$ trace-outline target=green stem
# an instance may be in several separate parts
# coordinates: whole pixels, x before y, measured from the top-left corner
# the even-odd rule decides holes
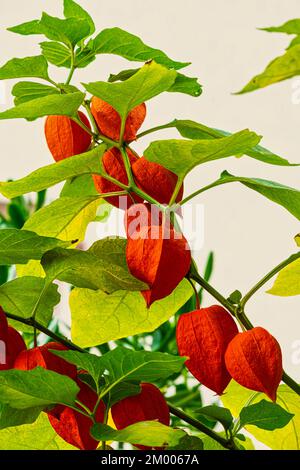
[[[221,294],[203,278],[201,277],[199,273],[193,272],[188,276],[193,280],[196,281],[200,286],[214,297],[222,305],[227,309],[235,316],[236,314],[236,310],[234,306]]]
[[[300,258],[300,252],[299,252],[292,255],[291,256],[280,263],[273,269],[268,273],[258,282],[255,285],[243,298],[241,301],[240,305],[243,310],[246,304],[249,300],[259,289],[284,268],[295,261]]]
[[[136,185],[135,184],[133,176],[131,169],[131,166],[129,158],[127,153],[123,146],[120,148],[125,168],[128,180],[129,187],[131,188]]]
[[[119,144],[120,148],[123,146],[123,142],[124,138],[125,128],[126,124],[127,116],[126,116],[122,118],[120,132]]]
[[[73,77],[75,70],[75,59],[74,48],[72,47],[70,48],[71,52],[71,65],[69,74],[67,80],[65,84],[68,85],[69,85]]]
[[[141,138],[149,134],[162,130],[169,128],[174,128],[175,126],[174,121],[171,122],[163,125],[162,125],[154,127],[144,131],[137,135],[137,139]]]
[[[75,404],[82,408],[88,417],[93,420],[94,424],[95,422],[95,420],[93,415],[90,409],[83,403],[79,400],[77,400],[76,399]]]
[[[178,177],[176,185],[169,203],[169,207],[170,205],[171,207],[176,203],[176,199],[178,195],[183,183],[183,179],[182,177]]]
[[[239,450],[235,444],[233,440],[229,440],[224,438],[206,426],[201,422],[194,418],[186,414],[186,413],[172,405],[173,404],[168,403],[169,409],[171,413],[179,418],[183,421],[191,425],[213,439],[220,444],[226,449],[231,450]]]
[[[179,203],[181,206],[185,204],[191,200],[192,199],[204,192],[215,187],[226,184],[231,182],[233,181],[224,180],[220,179],[216,181],[202,188],[201,188],[185,198]]]
[[[33,318],[23,318],[16,315],[10,313],[6,313],[6,316],[11,319],[18,322],[31,327],[35,328],[54,340],[64,345],[71,350],[86,353],[86,351],[70,341],[65,338],[64,338],[48,329]]]

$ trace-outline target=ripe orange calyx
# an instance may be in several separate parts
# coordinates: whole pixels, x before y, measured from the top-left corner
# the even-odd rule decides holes
[[[53,157],[56,162],[63,160],[72,156],[86,152],[89,148],[91,144],[91,135],[70,118],[66,116],[57,115],[59,116],[48,116],[45,125],[45,134],[47,143],[50,151]],[[79,111],[79,116],[82,123],[89,128],[91,128],[88,118],[83,113]]]
[[[107,137],[115,141],[120,141],[121,118],[117,111],[108,103],[97,97],[92,98],[91,110],[95,120],[101,133]],[[131,110],[127,117],[124,134],[124,142],[130,142],[136,139],[137,132],[145,120],[146,114],[146,106],[144,103]]]

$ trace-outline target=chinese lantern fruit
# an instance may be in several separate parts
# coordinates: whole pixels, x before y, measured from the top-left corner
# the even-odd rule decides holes
[[[115,141],[119,141],[120,137],[121,122],[121,118],[117,111],[108,103],[97,97],[92,98],[91,110],[100,132],[107,137]],[[146,115],[146,106],[144,103],[132,109],[128,115],[126,122],[124,134],[124,141],[130,142],[136,139],[137,132],[144,122]]]
[[[117,180],[126,185],[128,184],[128,179],[121,152],[116,148],[112,148],[105,153],[102,158],[102,165],[107,174]],[[102,177],[98,175],[93,176],[95,187],[100,194],[122,191],[122,188]],[[131,206],[135,201],[137,202],[142,200],[137,196],[132,194],[132,198],[129,196],[114,196],[106,198],[108,202],[116,207],[125,209]],[[131,165],[138,159],[130,150],[127,150],[128,157]]]
[[[152,384],[148,383],[141,383],[141,392],[137,395],[128,397],[113,405],[111,410],[112,418],[117,429],[120,430],[128,426],[138,422],[156,420],[169,427],[170,421],[170,415],[168,406],[164,397],[158,388]],[[149,448],[144,446],[138,445],[137,447],[142,450]]]
[[[283,374],[282,357],[280,346],[277,341],[268,331],[261,327],[257,327],[248,331],[240,333],[232,340],[228,346],[225,356],[226,367],[233,379],[241,385],[252,390],[265,393],[272,401],[276,401],[276,393]]]
[[[14,368],[22,370],[31,370],[37,367],[42,367],[46,369],[51,370],[60,374],[70,376],[68,377],[75,378],[77,375],[77,370],[76,366],[67,362],[63,359],[57,356],[50,351],[52,350],[63,351],[68,349],[59,343],[50,342],[45,345],[21,352],[16,359],[14,364]]]
[[[175,174],[165,168],[161,165],[153,162],[148,161],[145,157],[140,157],[132,166],[133,175],[137,184],[142,190],[161,204],[169,204],[171,198],[175,189],[178,178]],[[183,185],[182,185],[175,202],[181,202],[183,195]]]
[[[231,377],[226,368],[224,358],[227,347],[230,342],[238,333],[238,329],[231,315],[222,307],[214,305],[207,308],[203,308],[181,315],[178,322],[176,334],[178,348],[180,356],[187,356],[186,366],[195,378],[204,385],[212,390],[217,394],[221,395],[231,380]]]
[[[22,337],[18,331],[8,325],[7,319],[5,314],[2,308],[0,306],[0,370],[7,370],[13,368],[16,357],[24,350],[26,349],[26,345]]]
[[[89,148],[91,144],[91,135],[70,118],[66,116],[57,115],[59,116],[48,116],[45,125],[45,134],[47,143],[50,151],[53,157],[56,162],[63,160],[72,156],[86,152]],[[83,124],[89,128],[91,127],[87,117],[81,112],[79,112],[79,117]]]
[[[48,416],[50,423],[58,435],[67,442],[72,445],[81,450],[93,450],[97,449],[99,442],[93,439],[90,433],[91,427],[94,425],[92,419],[68,407],[62,405],[58,405],[48,412]],[[81,402],[92,412],[98,400],[97,394],[89,386],[77,379],[76,381],[80,389],[77,399]],[[102,424],[104,420],[105,408],[104,402],[100,401],[95,416],[95,421]]]
[[[149,289],[142,292],[148,307],[157,300],[167,297],[177,286],[185,276],[189,270],[191,262],[191,253],[186,240],[183,235],[176,232],[173,228],[167,227],[165,225],[157,226],[145,226],[140,230],[138,238],[129,238],[127,243],[126,254],[128,267],[132,275],[149,285]]]
[[[124,221],[127,238],[140,238],[140,232],[144,227],[152,225],[157,226],[161,225],[163,216],[162,212],[158,206],[147,203],[133,204],[125,213]]]

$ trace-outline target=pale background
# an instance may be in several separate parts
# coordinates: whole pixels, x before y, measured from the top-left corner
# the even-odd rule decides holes
[[[93,14],[99,31],[106,27],[118,26],[138,35],[148,44],[162,49],[174,59],[193,62],[186,73],[199,78],[204,87],[204,94],[198,99],[178,94],[166,94],[151,101],[148,107],[148,116],[144,128],[163,123],[175,118],[187,118],[230,131],[236,131],[248,127],[265,137],[262,144],[293,162],[300,162],[299,146],[300,106],[292,103],[293,81],[288,81],[245,96],[232,96],[232,92],[239,90],[253,75],[261,71],[271,59],[281,54],[288,43],[289,37],[257,31],[257,27],[276,25],[300,15],[299,0],[184,0],[135,0],[117,1],[81,0],[81,4]],[[296,250],[293,237],[300,230],[298,221],[287,212],[256,193],[237,185],[228,185],[207,193],[196,201],[204,206],[205,213],[204,236],[204,248],[194,254],[202,266],[209,250],[214,250],[217,259],[212,282],[225,296],[237,288],[244,292],[272,267]],[[285,368],[294,377],[300,379],[300,297],[286,298],[274,297],[261,291],[249,305],[248,311],[252,322],[268,328],[279,340],[283,347]],[[31,123],[20,121],[1,121],[0,130],[1,152],[1,180],[21,177],[38,167],[52,162],[43,137],[43,121]],[[23,37],[7,32],[6,27],[39,17],[42,10],[57,16],[61,10],[61,0],[1,0],[1,22],[0,39],[2,64],[13,57],[38,54],[37,37]],[[189,177],[186,187],[190,192],[216,179],[224,168],[236,175],[263,177],[299,188],[300,169],[268,166],[246,157],[240,160],[230,159],[201,166]],[[78,72],[78,81],[93,81],[106,79],[108,74],[128,67],[128,62],[120,58],[100,56],[87,70]],[[3,110],[10,105],[9,93],[11,84],[7,82],[1,90],[0,109]],[[175,136],[172,131],[154,135],[155,139]],[[145,140],[136,147],[142,152],[149,140]],[[95,236],[95,226],[89,230],[89,237]],[[59,75],[63,80],[65,71],[59,70]],[[97,234],[103,236],[103,226]],[[199,226],[199,238],[202,230]]]

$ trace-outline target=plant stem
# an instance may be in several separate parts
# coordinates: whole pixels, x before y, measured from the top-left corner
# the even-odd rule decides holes
[[[163,125],[162,125],[151,128],[137,135],[137,139],[141,138],[151,133],[153,133],[164,129],[171,128],[175,127],[174,121],[171,122]]]
[[[245,305],[254,294],[266,283],[275,275],[281,271],[284,268],[293,262],[300,258],[300,252],[299,252],[292,255],[288,258],[280,263],[273,269],[262,278],[251,290],[245,295],[241,301],[240,306],[244,309]]]
[[[75,351],[82,352],[86,353],[86,351],[70,341],[53,332],[45,327],[33,318],[23,318],[13,314],[7,313],[6,314],[7,317],[13,320],[34,328],[35,328],[48,336],[58,342],[64,345],[70,349]]]
[[[229,183],[234,181],[232,181],[219,179],[219,180],[216,181],[202,188],[201,188],[185,198],[179,203],[181,206],[187,203],[188,202],[192,199],[204,192],[215,187]]]
[[[128,183],[130,188],[135,185],[133,175],[131,170],[131,166],[128,155],[126,151],[127,150],[123,148],[125,147],[121,147],[121,152],[125,168],[128,180]]]
[[[217,433],[206,426],[201,422],[194,418],[186,414],[186,413],[172,405],[173,404],[168,403],[169,409],[171,413],[179,418],[183,421],[191,425],[213,439],[220,444],[225,448],[231,450],[239,450],[235,444],[233,440],[229,440],[224,438]]]
[[[192,280],[190,279],[188,279],[189,282],[194,292],[196,301],[196,307],[198,311],[200,308],[200,304],[198,292]]]
[[[69,85],[71,81],[75,71],[75,61],[74,48],[72,47],[70,48],[71,54],[71,65],[69,74],[66,82],[65,85]]]
[[[182,177],[178,177],[176,185],[169,203],[169,207],[170,206],[172,207],[175,202],[183,183],[183,179]]]

